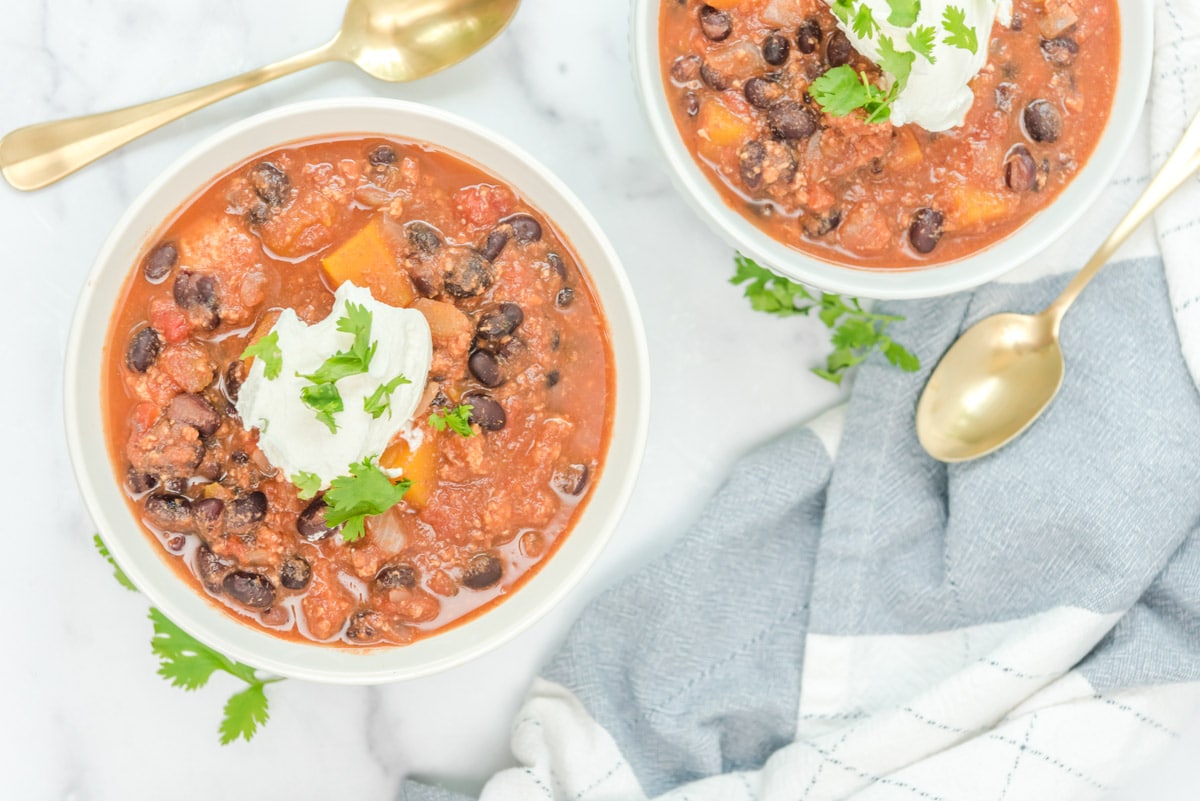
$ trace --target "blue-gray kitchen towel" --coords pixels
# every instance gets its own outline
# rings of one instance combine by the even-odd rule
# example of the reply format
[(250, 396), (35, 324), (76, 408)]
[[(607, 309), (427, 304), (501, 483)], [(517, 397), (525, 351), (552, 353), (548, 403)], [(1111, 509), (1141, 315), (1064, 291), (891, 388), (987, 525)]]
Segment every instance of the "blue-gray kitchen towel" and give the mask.
[[(996, 311), (1035, 311), (1055, 297), (1064, 278), (986, 287), (972, 294), (892, 306), (907, 318), (896, 338), (916, 347), (925, 369), (907, 375), (874, 358), (860, 372), (848, 408), (791, 433), (744, 460), (697, 524), (667, 556), (603, 596), (588, 609), (530, 694), (512, 729), (515, 766), (490, 779), (483, 800), (585, 801), (892, 798), (934, 801), (1093, 797), (1174, 737), (1200, 697), (1200, 398), (1181, 355), (1160, 260), (1143, 259), (1110, 266), (1072, 310), (1062, 344), (1070, 362), (1062, 392), (1043, 418), (1013, 445), (977, 462), (948, 467), (925, 455), (914, 436), (913, 408), (930, 369), (963, 328)], [(449, 801), (458, 795), (410, 781), (403, 790), (406, 801)]]

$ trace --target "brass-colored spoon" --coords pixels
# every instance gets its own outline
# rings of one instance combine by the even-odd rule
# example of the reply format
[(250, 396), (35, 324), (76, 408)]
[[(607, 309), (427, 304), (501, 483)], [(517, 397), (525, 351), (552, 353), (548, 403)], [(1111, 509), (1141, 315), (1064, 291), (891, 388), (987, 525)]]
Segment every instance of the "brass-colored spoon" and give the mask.
[(137, 138), (202, 107), (296, 71), (330, 61), (350, 61), (372, 76), (386, 81), (403, 82), (422, 78), (458, 63), (483, 47), (505, 28), (516, 11), (520, 0), (350, 0), (339, 32), (325, 45), (285, 60), (210, 85), (162, 99), (114, 111), (39, 124), (15, 130), (0, 140), (0, 171), (11, 185), (23, 191), (45, 187)]
[(1000, 314), (984, 319), (965, 332), (947, 352), (933, 372), (917, 406), (916, 427), (920, 443), (931, 456), (945, 462), (961, 462), (984, 456), (1004, 446), (1028, 428), (1053, 400), (1063, 382), (1064, 362), (1059, 343), (1059, 329), (1064, 316), (1083, 289), (1134, 231), (1168, 198), (1200, 169), (1200, 115), (1190, 125), (1176, 149), (1130, 211), (1077, 276), (1048, 308), (1036, 315)]

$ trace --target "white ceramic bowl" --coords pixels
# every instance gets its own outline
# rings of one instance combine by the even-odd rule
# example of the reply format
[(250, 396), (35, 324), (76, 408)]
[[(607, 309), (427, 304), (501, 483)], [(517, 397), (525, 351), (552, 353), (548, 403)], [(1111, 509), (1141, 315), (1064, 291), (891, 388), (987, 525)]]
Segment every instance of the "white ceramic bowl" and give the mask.
[[(558, 179), (526, 153), (486, 129), (452, 115), (411, 103), (372, 99), (339, 99), (298, 104), (259, 115), (217, 134), (185, 155), (145, 190), (114, 229), (93, 265), (79, 300), (67, 350), (65, 381), (65, 414), (70, 453), (85, 502), (117, 563), (162, 612), (198, 639), (225, 654), (272, 673), (309, 680), (340, 683), (380, 683), (426, 675), (460, 664), (508, 640), (552, 608), (589, 568), (609, 538), (628, 500), (641, 459), (648, 425), (649, 375), (644, 333), (633, 293), (615, 252), (589, 212)], [(519, 590), (489, 611), (461, 625), (408, 646), (357, 650), (284, 640), (236, 620), (176, 575), (160, 545), (151, 541), (133, 517), (114, 476), (105, 441), (105, 425), (100, 404), (102, 349), (119, 292), (146, 242), (170, 214), (220, 174), (256, 154), (302, 139), (345, 134), (379, 135), (426, 141), (470, 159), (518, 190), (529, 202), (547, 215), (571, 243), (592, 280), (609, 324), (616, 376), (616, 396), (610, 445), (602, 474), (593, 487), (588, 505), (558, 550)]]
[(1153, 4), (1144, 0), (1118, 0), (1122, 21), (1122, 51), (1117, 90), (1109, 123), (1090, 161), (1058, 198), (1011, 236), (966, 258), (925, 269), (857, 269), (823, 261), (777, 242), (729, 207), (690, 155), (673, 121), (661, 75), (659, 56), (659, 10), (662, 0), (632, 0), (632, 56), (636, 83), (655, 138), (675, 184), (695, 209), (731, 244), (750, 257), (796, 280), (833, 292), (878, 299), (931, 297), (973, 288), (1026, 263), (1073, 226), (1107, 186), (1133, 137), (1146, 100), (1152, 65), (1153, 43)]

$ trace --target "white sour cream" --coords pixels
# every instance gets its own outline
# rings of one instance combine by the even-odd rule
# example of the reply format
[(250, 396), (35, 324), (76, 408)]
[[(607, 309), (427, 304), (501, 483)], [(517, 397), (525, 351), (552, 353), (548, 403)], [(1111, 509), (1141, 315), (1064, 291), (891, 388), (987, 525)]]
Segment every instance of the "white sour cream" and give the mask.
[[(974, 101), (969, 83), (987, 63), (991, 31), (996, 20), (1007, 26), (1011, 24), (1012, 9), (1011, 0), (924, 0), (914, 27), (929, 26), (938, 32), (933, 52), (937, 62), (932, 64), (921, 55), (917, 55), (908, 83), (893, 104), (891, 122), (897, 126), (914, 123), (930, 131), (942, 131), (962, 125)], [(881, 29), (871, 40), (858, 37), (849, 25), (837, 22), (858, 52), (877, 63), (880, 57), (878, 42), (882, 36), (890, 36), (898, 50), (912, 51), (906, 39), (911, 28), (894, 26), (888, 22), (890, 8), (887, 0), (862, 0), (871, 10)], [(943, 16), (947, 7), (953, 5), (965, 11), (966, 24), (975, 29), (978, 45), (976, 54), (944, 43)]]
[[(301, 472), (315, 473), (326, 487), (333, 478), (347, 474), (348, 466), (369, 456), (379, 456), (396, 434), (406, 429), (424, 393), (432, 356), (432, 342), (429, 326), (420, 311), (392, 307), (374, 300), (369, 290), (346, 282), (338, 289), (330, 316), (309, 327), (287, 308), (273, 327), (282, 357), (282, 368), (277, 378), (267, 380), (265, 360), (256, 357), (239, 392), (236, 406), (245, 427), (259, 429), (259, 446), (270, 462), (290, 477)], [(334, 434), (301, 399), (301, 390), (311, 382), (301, 376), (314, 373), (334, 352), (350, 350), (354, 336), (337, 330), (337, 320), (344, 315), (347, 301), (361, 305), (372, 313), (371, 342), (379, 343), (366, 373), (343, 378), (335, 383), (345, 408), (333, 416), (338, 429)], [(364, 400), (401, 373), (412, 383), (399, 386), (390, 396), (390, 411), (375, 419), (364, 408)]]

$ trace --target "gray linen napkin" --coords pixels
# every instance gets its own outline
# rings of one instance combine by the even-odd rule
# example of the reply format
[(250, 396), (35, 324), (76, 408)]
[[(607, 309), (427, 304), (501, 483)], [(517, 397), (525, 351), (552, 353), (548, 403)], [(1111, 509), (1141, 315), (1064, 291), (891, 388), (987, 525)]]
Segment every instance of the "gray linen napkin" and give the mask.
[[(703, 516), (668, 555), (593, 602), (534, 688), (513, 729), (513, 749), (520, 766), (499, 774), (484, 788), (483, 799), (702, 799), (1082, 797), (1096, 796), (1172, 739), (1200, 696), (1200, 398), (1182, 359), (1159, 260), (1138, 260), (1108, 267), (1072, 311), (1063, 332), (1068, 369), (1061, 395), (1024, 437), (991, 457), (949, 468), (925, 456), (914, 435), (912, 413), (930, 369), (963, 328), (996, 311), (1036, 311), (1058, 294), (1063, 277), (886, 307), (907, 317), (895, 336), (918, 352), (925, 367), (920, 374), (904, 374), (873, 357), (856, 378), (836, 457), (811, 427), (791, 432), (741, 462)], [(410, 801), (461, 799), (460, 795), (410, 781), (401, 792)]]

